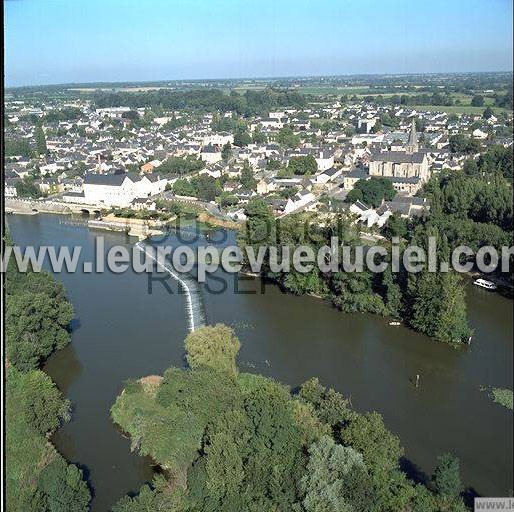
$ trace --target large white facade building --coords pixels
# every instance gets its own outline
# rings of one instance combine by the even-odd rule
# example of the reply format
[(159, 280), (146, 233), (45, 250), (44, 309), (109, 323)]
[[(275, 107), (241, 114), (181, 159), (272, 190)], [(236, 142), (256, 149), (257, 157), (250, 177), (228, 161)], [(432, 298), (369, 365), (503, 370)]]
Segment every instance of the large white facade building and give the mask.
[(118, 174), (89, 174), (84, 177), (84, 199), (86, 204), (102, 205), (113, 207), (128, 207), (135, 198), (146, 198), (164, 191), (167, 181), (156, 175), (142, 175), (122, 173)]

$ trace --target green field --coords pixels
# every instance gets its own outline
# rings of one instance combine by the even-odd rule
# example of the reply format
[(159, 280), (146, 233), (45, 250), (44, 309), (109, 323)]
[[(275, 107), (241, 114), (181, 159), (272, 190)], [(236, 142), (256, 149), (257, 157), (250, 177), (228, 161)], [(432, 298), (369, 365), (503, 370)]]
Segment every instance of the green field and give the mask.
[[(485, 107), (476, 107), (468, 105), (452, 106), (438, 106), (426, 105), (410, 106), (410, 105), (405, 108), (415, 109), (421, 111), (437, 112), (441, 112), (461, 114), (474, 114), (481, 115), (485, 109)], [(493, 111), (496, 113), (503, 112), (511, 112), (513, 111), (503, 108), (497, 107), (493, 107)]]
[(298, 88), (298, 92), (303, 94), (324, 95), (341, 95), (345, 94), (350, 95), (358, 94), (369, 93), (369, 86), (355, 87), (345, 87), (323, 86), (307, 86)]

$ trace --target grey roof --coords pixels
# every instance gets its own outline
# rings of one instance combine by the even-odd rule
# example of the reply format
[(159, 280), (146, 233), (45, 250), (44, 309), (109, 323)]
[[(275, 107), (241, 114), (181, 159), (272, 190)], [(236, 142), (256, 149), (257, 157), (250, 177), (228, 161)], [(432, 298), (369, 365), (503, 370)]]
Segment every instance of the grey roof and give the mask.
[(373, 153), (371, 156), (371, 161), (376, 162), (408, 163), (422, 163), (426, 155), (425, 153), (419, 152), (410, 153), (399, 151), (386, 151), (378, 153)]
[(364, 179), (368, 177), (369, 175), (367, 171), (361, 168), (353, 168), (349, 173), (344, 176), (358, 179)]
[(362, 202), (358, 200), (353, 203), (353, 204), (361, 210), (364, 211), (366, 211), (370, 209), (370, 207), (369, 207)]
[(104, 185), (113, 186), (117, 186), (121, 185), (127, 176), (131, 181), (136, 182), (141, 180), (141, 177), (139, 175), (132, 173), (112, 173), (108, 174), (84, 174), (84, 184)]
[(385, 178), (390, 179), (395, 183), (410, 184), (416, 184), (420, 182), (420, 178), (418, 177), (389, 177), (385, 176)]

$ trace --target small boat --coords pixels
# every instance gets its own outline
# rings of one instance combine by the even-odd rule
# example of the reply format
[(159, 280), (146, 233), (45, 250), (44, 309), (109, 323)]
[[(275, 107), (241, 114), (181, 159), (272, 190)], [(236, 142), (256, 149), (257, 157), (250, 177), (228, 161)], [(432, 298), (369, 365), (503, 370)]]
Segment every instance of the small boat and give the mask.
[(490, 281), (481, 278), (474, 280), (473, 284), (488, 290), (495, 290), (497, 289), (497, 285)]
[(392, 326), (397, 326), (401, 325), (401, 322), (399, 321), (393, 321), (389, 322), (389, 325)]

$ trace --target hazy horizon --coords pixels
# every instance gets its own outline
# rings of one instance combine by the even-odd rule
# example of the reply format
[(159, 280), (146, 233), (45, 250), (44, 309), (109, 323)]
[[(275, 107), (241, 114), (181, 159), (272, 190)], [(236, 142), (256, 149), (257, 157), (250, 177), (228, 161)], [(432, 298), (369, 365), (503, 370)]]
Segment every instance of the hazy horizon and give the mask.
[(505, 70), (464, 71), (448, 72), (428, 72), (396, 73), (392, 72), (388, 73), (365, 73), (343, 74), (307, 75), (269, 76), (248, 76), (234, 77), (192, 78), (188, 77), (179, 79), (169, 78), (150, 80), (136, 80), (103, 81), (63, 82), (26, 84), (6, 86), (6, 89), (69, 86), (84, 86), (120, 84), (140, 85), (147, 84), (163, 84), (169, 82), (197, 82), (201, 83), (206, 82), (241, 81), (262, 81), (295, 80), (308, 79), (306, 80), (347, 78), (349, 79), (361, 77), (399, 77), (404, 76), (465, 75), (488, 74), (514, 74), (514, 69), (509, 69)]
[(476, 0), (459, 0), (449, 3), (439, 0), (430, 3), (404, 0), (386, 0), (382, 2), (331, 0), (316, 4), (302, 0), (285, 0), (277, 4), (270, 0), (261, 0), (257, 5), (230, 0), (203, 3), (199, 0), (132, 2), (89, 0), (39, 2), (35, 0), (8, 0), (4, 2), (5, 28), (5, 86), (11, 87), (70, 84), (204, 80), (227, 80), (338, 76), (512, 72), (512, 2), (508, 0), (492, 0), (486, 3)]

